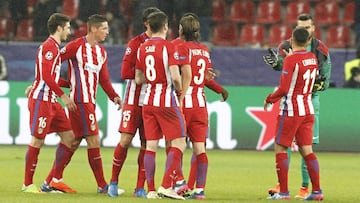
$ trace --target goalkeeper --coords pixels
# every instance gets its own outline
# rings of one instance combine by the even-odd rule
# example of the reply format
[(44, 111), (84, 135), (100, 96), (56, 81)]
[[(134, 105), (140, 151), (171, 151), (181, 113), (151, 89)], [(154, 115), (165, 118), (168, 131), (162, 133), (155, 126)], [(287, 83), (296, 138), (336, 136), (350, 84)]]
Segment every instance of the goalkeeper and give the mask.
[[(309, 33), (309, 41), (306, 49), (314, 53), (318, 60), (319, 72), (316, 78), (313, 90), (312, 98), (312, 102), (314, 107), (315, 118), (313, 134), (313, 144), (319, 144), (319, 120), (320, 100), (320, 96), (319, 92), (323, 91), (329, 87), (329, 83), (331, 72), (331, 62), (330, 57), (327, 46), (322, 42), (318, 39), (315, 38), (315, 27), (314, 22), (311, 15), (307, 14), (300, 14), (297, 19), (297, 27), (302, 27), (306, 28)], [(287, 55), (292, 54), (290, 40), (280, 43), (278, 53), (274, 53), (276, 52), (269, 47), (269, 54), (262, 57), (266, 64), (270, 65), (273, 69), (278, 71), (282, 69), (284, 59)], [(308, 190), (309, 180), (310, 179), (308, 173), (304, 159), (302, 159), (301, 167), (302, 175), (302, 186), (299, 191), (299, 193), (294, 197), (300, 199), (304, 198), (309, 194)], [(277, 184), (275, 188), (270, 188), (268, 192), (271, 195), (279, 191), (279, 184)], [(288, 155), (290, 161), (291, 148), (289, 148)]]

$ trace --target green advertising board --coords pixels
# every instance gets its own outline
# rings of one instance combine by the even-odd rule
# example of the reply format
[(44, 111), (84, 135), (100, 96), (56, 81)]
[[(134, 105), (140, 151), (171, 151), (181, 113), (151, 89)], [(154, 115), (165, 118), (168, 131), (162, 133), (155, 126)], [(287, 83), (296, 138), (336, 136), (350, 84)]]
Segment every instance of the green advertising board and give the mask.
[[(208, 110), (210, 117), (210, 129), (209, 137), (207, 141), (207, 148), (212, 149), (237, 150), (241, 149), (254, 150), (268, 150), (273, 148), (273, 134), (276, 122), (276, 117), (278, 113), (278, 103), (271, 106), (267, 112), (262, 111), (263, 101), (266, 95), (273, 91), (274, 87), (260, 87), (228, 86), (226, 88), (230, 94), (229, 99), (225, 102), (221, 102), (221, 96), (208, 90), (206, 92), (208, 103)], [(314, 147), (316, 151), (360, 152), (360, 110), (357, 109), (360, 99), (360, 91), (356, 89), (330, 89), (321, 93), (320, 99), (321, 103), (320, 112), (320, 144)], [(14, 82), (0, 81), (0, 144), (28, 144), (30, 140), (29, 119), (29, 114), (27, 106), (27, 99), (24, 94), (24, 90), (30, 84), (23, 82)], [(97, 107), (96, 112), (99, 123), (102, 145), (112, 147), (118, 143), (119, 139), (118, 129), (121, 118), (121, 111), (117, 111), (117, 107), (108, 99), (100, 87), (97, 96)], [(56, 134), (49, 134), (45, 140), (45, 144), (50, 145), (56, 145), (59, 140)], [(112, 84), (121, 96), (123, 93), (124, 85), (120, 83)], [(135, 138), (132, 145), (136, 147), (140, 145), (139, 140)], [(164, 145), (163, 141), (160, 145)]]

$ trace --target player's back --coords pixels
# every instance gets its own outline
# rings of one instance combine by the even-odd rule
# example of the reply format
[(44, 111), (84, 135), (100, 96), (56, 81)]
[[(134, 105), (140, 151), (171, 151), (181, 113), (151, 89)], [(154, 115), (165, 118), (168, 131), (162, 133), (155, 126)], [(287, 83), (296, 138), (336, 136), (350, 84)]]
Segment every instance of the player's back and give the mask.
[(141, 45), (139, 49), (137, 66), (143, 71), (146, 79), (146, 84), (147, 84), (144, 102), (144, 105), (163, 106), (168, 107), (173, 106), (175, 101), (171, 77), (170, 73), (169, 66), (173, 65), (177, 65), (177, 54), (175, 51), (174, 45), (170, 42), (160, 38), (150, 38), (145, 42)]
[(316, 76), (318, 73), (318, 66), (316, 57), (312, 52), (304, 51), (296, 51), (291, 55), (286, 57), (284, 61), (284, 65), (283, 74), (290, 74), (291, 76), (290, 81), (288, 81), (289, 85), (288, 93), (284, 99), (284, 105), (283, 109), (287, 110), (290, 116), (294, 114), (302, 116), (308, 114), (313, 114), (313, 108), (311, 98), (312, 91)]
[(205, 76), (208, 70), (212, 67), (210, 58), (210, 54), (206, 46), (197, 42), (191, 41), (181, 43), (178, 47), (179, 57), (179, 64), (184, 65), (189, 64), (191, 67), (192, 77), (189, 88), (186, 93), (184, 101), (185, 103), (184, 107), (186, 108), (201, 107), (205, 107), (206, 105), (205, 95), (204, 91), (205, 81), (206, 80)]

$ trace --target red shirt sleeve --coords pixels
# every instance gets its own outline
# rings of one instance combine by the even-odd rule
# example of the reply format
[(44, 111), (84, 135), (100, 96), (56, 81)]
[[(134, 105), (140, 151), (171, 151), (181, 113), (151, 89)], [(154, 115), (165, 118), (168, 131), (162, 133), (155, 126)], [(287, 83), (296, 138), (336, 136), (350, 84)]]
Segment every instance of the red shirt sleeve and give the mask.
[(290, 86), (291, 80), (294, 70), (294, 65), (291, 58), (293, 58), (291, 56), (287, 56), (284, 60), (283, 65), (283, 69), (281, 73), (279, 85), (277, 90), (271, 94), (270, 93), (266, 99), (266, 102), (270, 103), (274, 103), (278, 101), (280, 99), (287, 94)]
[(125, 54), (122, 61), (121, 72), (121, 78), (124, 79), (134, 79), (135, 77), (135, 68), (137, 53), (138, 47), (139, 49), (139, 44), (137, 44), (135, 40), (131, 40), (129, 43), (127, 48), (126, 49)]
[[(42, 78), (52, 91), (53, 90), (58, 96), (62, 96), (64, 93), (54, 79), (54, 77), (52, 74), (52, 69), (54, 65), (55, 62), (56, 64), (55, 57), (56, 56), (57, 56), (59, 51), (56, 49), (48, 47), (44, 47), (44, 49), (41, 54), (42, 54), (42, 58), (43, 58), (41, 62), (42, 64), (41, 75), (42, 73)], [(50, 60), (46, 55), (51, 52), (53, 57)]]
[(219, 94), (222, 93), (223, 89), (223, 87), (214, 80), (205, 80), (205, 86), (212, 90), (213, 91)]

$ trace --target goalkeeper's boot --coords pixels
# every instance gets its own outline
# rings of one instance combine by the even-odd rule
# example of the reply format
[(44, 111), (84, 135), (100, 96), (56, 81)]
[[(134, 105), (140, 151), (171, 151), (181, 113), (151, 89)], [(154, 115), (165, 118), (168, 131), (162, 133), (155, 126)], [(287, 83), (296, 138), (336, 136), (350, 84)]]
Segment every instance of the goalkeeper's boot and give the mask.
[(284, 193), (278, 192), (279, 193), (275, 193), (266, 199), (273, 200), (290, 200), (291, 198), (289, 194), (289, 192)]
[(40, 187), (40, 191), (46, 193), (62, 193), (64, 192), (55, 189), (49, 186), (49, 184), (48, 184), (44, 181)]
[(280, 185), (278, 182), (273, 188), (269, 188), (268, 190), (268, 194), (272, 195), (271, 196), (275, 194), (275, 193), (279, 193), (280, 191)]
[(297, 199), (303, 199), (309, 195), (309, 192), (307, 187), (302, 187), (299, 189), (299, 193), (294, 197)]
[(22, 192), (29, 193), (41, 193), (41, 192), (37, 187), (35, 184), (31, 184), (27, 186), (23, 185), (22, 188)]
[(51, 187), (57, 190), (59, 190), (65, 193), (76, 193), (76, 190), (75, 190), (71, 188), (66, 184), (62, 181), (56, 182), (52, 180), (49, 185)]
[(301, 200), (310, 201), (321, 201), (325, 198), (324, 197), (321, 190), (319, 191), (312, 191), (312, 193), (306, 197)]
[(183, 196), (185, 194), (189, 191), (189, 189), (188, 185), (187, 185), (185, 180), (183, 180), (181, 181), (176, 183), (174, 187), (174, 191), (179, 195)]

